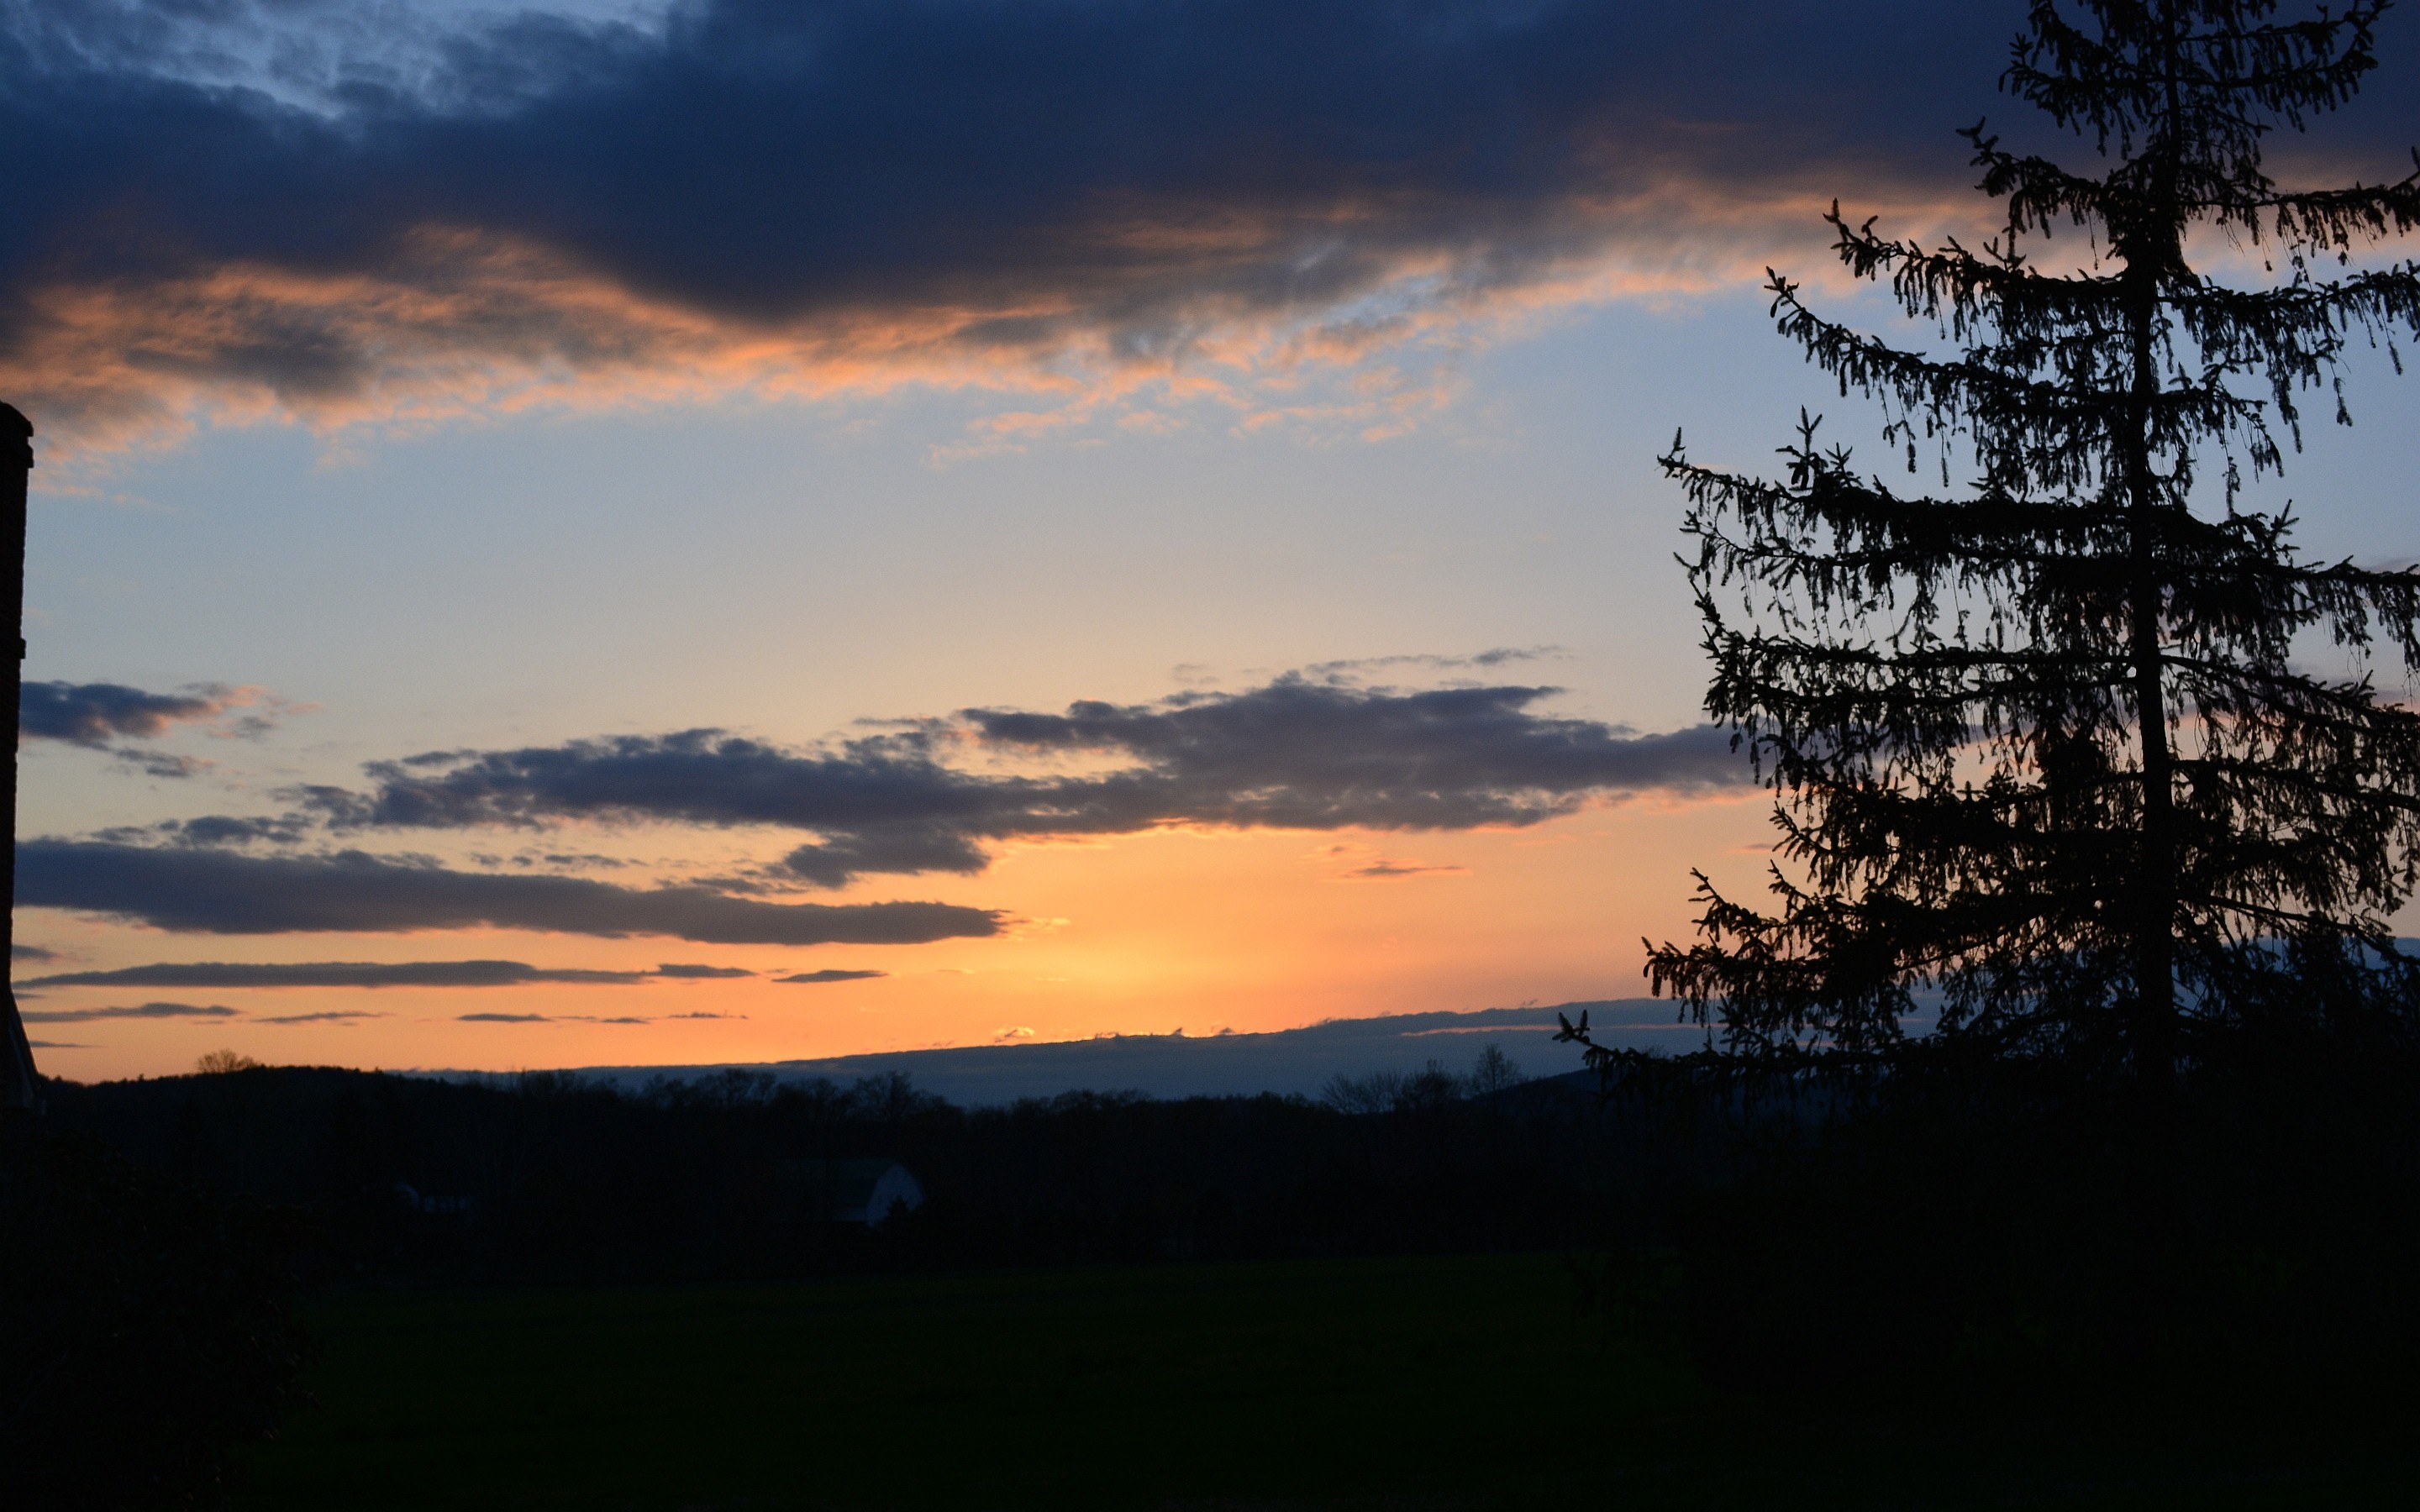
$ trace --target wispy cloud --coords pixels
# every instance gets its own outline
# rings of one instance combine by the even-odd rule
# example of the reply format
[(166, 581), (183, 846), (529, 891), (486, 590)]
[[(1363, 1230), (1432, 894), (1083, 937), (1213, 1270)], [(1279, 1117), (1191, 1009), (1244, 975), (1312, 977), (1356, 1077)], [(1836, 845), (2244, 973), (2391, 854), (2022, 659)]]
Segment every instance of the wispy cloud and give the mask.
[(264, 988), (394, 987), (487, 988), (551, 983), (613, 985), (642, 983), (654, 973), (539, 967), (503, 959), (411, 963), (223, 963), (152, 964), (130, 967), (57, 974), (34, 979), (23, 984), (28, 988), (124, 985), (156, 987)]
[(179, 753), (170, 753), (122, 746), (110, 751), (125, 767), (153, 778), (181, 780), (201, 775), (209, 771), (214, 764), (206, 759)]
[(783, 977), (775, 980), (781, 984), (828, 984), (880, 978), (888, 974), (880, 970), (829, 968)]
[(1344, 879), (1359, 881), (1390, 881), (1420, 876), (1442, 875), (1468, 875), (1469, 869), (1462, 866), (1427, 864), (1415, 861), (1382, 859), (1344, 872), (1342, 875)]
[(199, 1006), (172, 1002), (151, 1002), (139, 1005), (54, 1010), (21, 1010), (21, 1016), (27, 1023), (53, 1024), (127, 1020), (221, 1019), (240, 1017), (236, 1010), (219, 1005)]
[(262, 857), (211, 850), (157, 849), (103, 842), (49, 840), (24, 842), (18, 849), (17, 903), (101, 913), (173, 931), (226, 934), (334, 932), (392, 933), (489, 927), (604, 936), (664, 935), (714, 944), (905, 944), (999, 934), (1006, 920), (998, 911), (933, 903), (772, 904), (690, 887), (624, 887), (579, 877), (472, 873), (349, 852), (324, 856)]
[[(469, 1023), (526, 1024), (549, 1024), (583, 1023), (609, 1026), (634, 1026), (647, 1025), (658, 1021), (650, 1017), (635, 1016), (561, 1015), (508, 1012), (474, 1012), (457, 1016), (456, 1022)], [(684, 1017), (694, 1017), (703, 1015), (678, 1015)]]

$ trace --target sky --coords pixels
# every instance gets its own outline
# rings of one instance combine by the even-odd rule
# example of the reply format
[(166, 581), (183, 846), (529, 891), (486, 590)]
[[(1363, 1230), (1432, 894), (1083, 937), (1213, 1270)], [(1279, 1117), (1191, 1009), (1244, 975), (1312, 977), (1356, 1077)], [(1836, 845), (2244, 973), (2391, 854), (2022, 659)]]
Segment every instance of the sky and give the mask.
[[(1273, 1030), (1334, 1018), (1637, 995), (1645, 940), (1686, 935), (1693, 868), (1746, 890), (1763, 870), (1767, 806), (1699, 709), (1706, 671), (1659, 453), (1684, 428), (1693, 457), (1763, 467), (1806, 405), (1843, 441), (1875, 445), (1875, 421), (1812, 376), (1767, 323), (1764, 270), (1782, 267), (1842, 316), (1890, 332), (1891, 312), (1830, 265), (1821, 214), (1834, 199), (1909, 238), (1989, 234), (1957, 126), (2088, 158), (1994, 91), (2022, 5), (968, 1), (498, 8), (277, 0), (0, 4), (0, 129), (12, 145), (11, 213), (0, 222), (0, 386), (35, 425), (15, 977), (42, 1069), (80, 1079), (176, 1072), (218, 1048), (280, 1062), (489, 1069), (761, 1060), (1123, 1034)], [(2347, 377), (2353, 428), (2319, 427), (2283, 482), (2318, 555), (2420, 560), (2409, 460), (2420, 390), (2363, 351)], [(2420, 11), (2381, 23), (2381, 69), (2353, 106), (2272, 151), (2284, 178), (2398, 176), (2420, 109)]]

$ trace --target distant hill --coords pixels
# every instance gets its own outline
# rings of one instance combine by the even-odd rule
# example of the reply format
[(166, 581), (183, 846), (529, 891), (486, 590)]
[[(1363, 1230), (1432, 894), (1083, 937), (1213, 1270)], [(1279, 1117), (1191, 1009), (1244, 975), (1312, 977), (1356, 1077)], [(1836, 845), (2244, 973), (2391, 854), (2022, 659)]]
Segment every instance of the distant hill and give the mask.
[[(962, 1105), (980, 1106), (1078, 1089), (1139, 1091), (1160, 1098), (1271, 1093), (1316, 1094), (1332, 1076), (1416, 1072), (1434, 1059), (1465, 1072), (1484, 1046), (1495, 1044), (1532, 1077), (1571, 1072), (1580, 1064), (1575, 1047), (1553, 1043), (1558, 1013), (1590, 1012), (1600, 1043), (1684, 1052), (1702, 1044), (1704, 1030), (1679, 1023), (1676, 1004), (1655, 999), (1621, 999), (1458, 1012), (1443, 1011), (1330, 1021), (1296, 1029), (1205, 1037), (1121, 1035), (1081, 1041), (915, 1050), (830, 1058), (747, 1064), (787, 1080), (826, 1077), (840, 1081), (900, 1072), (920, 1087)], [(655, 1076), (690, 1078), (725, 1065), (586, 1067), (580, 1075), (635, 1087)]]

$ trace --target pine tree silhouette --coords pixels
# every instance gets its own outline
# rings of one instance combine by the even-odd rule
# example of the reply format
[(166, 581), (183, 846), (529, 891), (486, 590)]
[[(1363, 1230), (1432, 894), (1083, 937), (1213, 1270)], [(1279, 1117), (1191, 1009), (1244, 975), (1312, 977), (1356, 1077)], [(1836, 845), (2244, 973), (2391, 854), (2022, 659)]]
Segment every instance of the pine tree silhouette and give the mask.
[[(1942, 1043), (2095, 1067), (2163, 1101), (2198, 1030), (2285, 1003), (2323, 1014), (2420, 1002), (2414, 964), (2394, 953), (2388, 917), (2412, 895), (2420, 851), (2420, 714), (2381, 700), (2368, 675), (2331, 680), (2302, 669), (2294, 654), (2327, 637), (2368, 669), (2385, 650), (2420, 659), (2420, 573), (2309, 561), (2292, 547), (2290, 516), (2239, 508), (2244, 480), (2278, 471), (2314, 393), (2347, 424), (2338, 369), (2350, 344), (2420, 339), (2420, 265), (2360, 266), (2349, 255), (2420, 225), (2420, 170), (2394, 184), (2293, 193), (2263, 172), (2263, 135), (2342, 104), (2370, 69), (2378, 2), (2286, 22), (2263, 0), (2045, 0), (2033, 6), (2002, 85), (2099, 149), (2097, 177), (2007, 149), (1980, 125), (1964, 132), (2006, 229), (1979, 251), (1893, 241), (1832, 211), (1841, 260), (1941, 333), (1940, 352), (1900, 349), (1820, 316), (1779, 274), (1770, 284), (1777, 327), (1851, 393), (1880, 401), (1894, 466), (1937, 449), (1944, 497), (1903, 494), (1819, 441), (1805, 414), (1781, 483), (1699, 467), (1676, 443), (1661, 464), (1686, 489), (1691, 571), (1715, 670), (1706, 707), (1734, 729), (1776, 795), (1775, 904), (1735, 902), (1699, 873), (1699, 939), (1650, 949), (1652, 982), (1723, 1026), (1730, 1057), (1890, 1055), (1921, 992), (1937, 992)], [(2239, 249), (2227, 277), (2211, 277), (2187, 260), (2224, 242)], [(2055, 231), (2080, 248), (2073, 271), (2044, 267)]]

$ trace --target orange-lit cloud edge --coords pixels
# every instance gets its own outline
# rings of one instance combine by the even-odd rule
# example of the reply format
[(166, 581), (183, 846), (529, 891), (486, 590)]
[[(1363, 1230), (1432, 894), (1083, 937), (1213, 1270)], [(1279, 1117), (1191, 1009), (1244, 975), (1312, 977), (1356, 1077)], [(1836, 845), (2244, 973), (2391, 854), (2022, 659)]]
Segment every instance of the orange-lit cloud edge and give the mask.
[[(330, 273), (235, 261), (146, 282), (56, 283), (27, 289), (20, 338), (0, 359), (0, 382), (35, 417), (54, 486), (126, 454), (173, 445), (206, 427), (298, 424), (324, 436), (410, 433), (535, 412), (590, 412), (728, 402), (817, 404), (925, 390), (994, 395), (987, 412), (933, 450), (937, 460), (1017, 448), (1083, 428), (1169, 429), (1206, 411), (1242, 433), (1281, 427), (1319, 438), (1381, 440), (1414, 428), (1449, 407), (1458, 391), (1449, 359), (1613, 301), (1671, 302), (1757, 285), (1776, 261), (1822, 284), (1833, 279), (1821, 217), (1830, 199), (1798, 193), (1746, 197), (1678, 177), (1651, 192), (1569, 200), (1520, 252), (1413, 250), (1384, 261), (1344, 297), (1286, 307), (1216, 289), (1219, 266), (1265, 259), (1300, 241), (1303, 219), (1226, 214), (1208, 226), (1184, 207), (1119, 210), (1078, 235), (1110, 264), (1127, 253), (1202, 266), (1203, 293), (1150, 315), (1146, 340), (1126, 326), (1118, 274), (1092, 285), (827, 309), (780, 324), (752, 324), (646, 296), (538, 245), (471, 227), (423, 226), (377, 268)], [(1976, 231), (1978, 204), (1912, 191), (1886, 194), (1869, 207), (1914, 237)], [(1341, 239), (1383, 210), (1345, 205), (1324, 214)]]
[[(1828, 247), (1829, 192), (1721, 182), (1676, 167), (1646, 190), (1569, 195), (1503, 246), (1419, 247), (1364, 259), (1369, 270), (1342, 294), (1284, 305), (1219, 288), (1225, 271), (1280, 261), (1304, 243), (1306, 225), (1348, 245), (1365, 229), (1383, 241), (1391, 207), (1348, 203), (1283, 213), (1188, 205), (1119, 206), (1064, 235), (1092, 270), (953, 297), (836, 305), (782, 323), (752, 323), (646, 295), (539, 244), (473, 227), (428, 225), (408, 234), (377, 267), (332, 273), (234, 261), (163, 278), (38, 285), (23, 291), (19, 336), (0, 357), (0, 390), (17, 395), (41, 429), (46, 486), (66, 487), (120, 456), (174, 445), (204, 428), (295, 424), (325, 437), (413, 433), (538, 412), (583, 413), (737, 402), (819, 405), (925, 390), (992, 396), (963, 434), (934, 444), (937, 462), (1013, 450), (1079, 432), (1172, 430), (1206, 412), (1238, 433), (1282, 429), (1318, 440), (1388, 440), (1449, 410), (1462, 389), (1451, 360), (1615, 302), (1667, 307), (1761, 286), (1773, 268), (1834, 298), (1852, 288)], [(1856, 186), (1850, 212), (1905, 240), (1978, 242), (2000, 230), (1995, 205), (1954, 182), (1916, 183), (1861, 164), (1802, 170), (1798, 183)], [(2215, 266), (2257, 269), (2259, 249), (2211, 245)], [(2079, 233), (2048, 249), (2052, 261), (2085, 262), (2090, 248)], [(1164, 288), (1192, 282), (1203, 292), (1171, 301)]]

